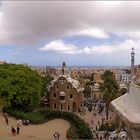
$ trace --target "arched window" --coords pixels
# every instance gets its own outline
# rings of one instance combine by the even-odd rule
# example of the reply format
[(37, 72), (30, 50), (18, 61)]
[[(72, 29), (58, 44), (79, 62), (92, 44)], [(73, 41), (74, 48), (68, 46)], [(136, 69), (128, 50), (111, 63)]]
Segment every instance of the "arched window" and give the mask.
[(73, 99), (73, 94), (70, 94), (70, 99)]
[(60, 108), (62, 111), (63, 109), (63, 105), (61, 103)]
[(58, 91), (59, 88), (57, 84), (56, 88)]
[(54, 109), (56, 109), (56, 103), (54, 103)]
[(69, 86), (67, 86), (67, 90), (69, 90)]
[(56, 93), (53, 93), (53, 98), (56, 98)]
[(59, 98), (60, 102), (65, 102), (65, 92), (60, 92)]
[(69, 104), (67, 109), (69, 112), (70, 108), (70, 107)]

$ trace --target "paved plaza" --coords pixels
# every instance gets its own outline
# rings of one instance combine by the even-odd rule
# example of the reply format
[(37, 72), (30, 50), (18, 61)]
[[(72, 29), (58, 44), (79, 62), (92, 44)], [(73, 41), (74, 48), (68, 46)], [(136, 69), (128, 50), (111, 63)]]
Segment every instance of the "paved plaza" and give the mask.
[[(60, 134), (60, 140), (66, 140), (66, 133), (70, 126), (69, 122), (66, 121), (61, 119), (56, 119), (43, 124), (35, 125), (29, 124), (31, 125), (27, 126), (22, 125), (20, 132), (20, 135), (12, 136), (11, 133), (11, 125), (16, 126), (16, 121), (14, 118), (10, 117), (8, 117), (9, 119), (9, 125), (6, 125), (6, 123), (4, 118), (1, 113), (0, 116), (0, 131), (1, 129), (0, 136), (0, 140), (13, 140), (11, 139), (18, 140), (33, 140), (39, 140), (37, 139), (44, 140), (53, 140), (53, 136), (54, 132), (59, 132)], [(106, 109), (105, 105), (102, 106), (104, 106), (102, 111), (100, 113), (99, 104), (101, 103), (97, 104), (96, 105), (96, 106), (93, 105), (91, 110), (88, 109), (88, 106), (85, 106), (85, 112), (80, 113), (76, 114), (83, 119), (84, 119), (87, 124), (88, 124), (90, 128), (93, 133), (94, 138), (97, 139), (97, 136), (100, 140), (100, 138), (104, 138), (105, 132), (101, 132), (97, 131), (103, 121), (104, 123), (108, 120), (106, 120)], [(109, 111), (109, 119), (108, 121), (111, 121), (114, 117), (114, 113)]]
[(85, 120), (85, 121), (89, 126), (92, 132), (93, 132), (94, 138), (98, 139), (96, 138), (98, 137), (96, 137), (98, 133), (98, 136), (104, 138), (104, 136), (105, 132), (101, 132), (97, 131), (100, 126), (102, 123), (103, 122), (105, 123), (106, 122), (110, 122), (114, 119), (115, 115), (113, 112), (109, 111), (109, 116), (108, 121), (106, 119), (106, 109), (105, 105), (104, 108), (102, 112), (100, 114), (99, 112), (98, 103), (96, 107), (92, 106), (92, 111), (89, 111), (87, 106), (86, 108), (85, 106), (85, 113), (78, 113), (78, 116)]

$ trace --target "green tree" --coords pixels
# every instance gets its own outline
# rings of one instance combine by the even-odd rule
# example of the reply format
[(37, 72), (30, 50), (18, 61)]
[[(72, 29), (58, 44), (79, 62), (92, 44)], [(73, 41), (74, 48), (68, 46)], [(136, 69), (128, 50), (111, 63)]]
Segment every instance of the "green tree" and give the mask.
[(104, 83), (100, 83), (99, 89), (103, 92), (103, 100), (106, 104), (106, 118), (108, 119), (109, 108), (110, 102), (118, 96), (119, 84), (118, 86), (117, 82), (113, 77), (113, 73), (108, 70), (106, 71), (105, 72), (102, 76), (103, 82)]
[(85, 85), (87, 86), (94, 85), (94, 82), (92, 81), (88, 81), (88, 83), (87, 81)]
[(85, 86), (84, 88), (84, 92), (83, 92), (85, 97), (88, 98), (90, 97), (91, 91), (91, 87), (89, 86)]
[(9, 106), (21, 109), (28, 111), (30, 111), (37, 107), (40, 103), (41, 99), (42, 87), (42, 80), (39, 74), (28, 67), (22, 65), (8, 64), (2, 64), (4, 65), (0, 65), (0, 96), (6, 104), (7, 107), (7, 105)]
[(107, 78), (113, 78), (113, 72), (109, 71), (111, 70), (107, 70), (103, 73), (105, 74), (102, 74), (101, 78), (104, 80)]
[(95, 77), (96, 73), (92, 73), (90, 79), (90, 81), (95, 81), (96, 80)]
[(43, 80), (43, 96), (46, 95), (47, 97), (48, 91), (48, 87), (51, 83), (52, 79), (53, 81), (54, 79), (51, 75), (47, 74), (43, 77), (42, 76)]

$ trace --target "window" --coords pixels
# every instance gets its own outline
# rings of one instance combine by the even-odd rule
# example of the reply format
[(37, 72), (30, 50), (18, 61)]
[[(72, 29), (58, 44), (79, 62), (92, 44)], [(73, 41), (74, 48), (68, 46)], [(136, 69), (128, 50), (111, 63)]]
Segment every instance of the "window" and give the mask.
[(70, 110), (70, 106), (68, 104), (68, 112)]
[(58, 85), (57, 87), (56, 85), (56, 89), (59, 89)]
[(73, 94), (70, 94), (70, 99), (74, 98), (73, 97)]
[(54, 93), (53, 96), (53, 98), (56, 98), (56, 93)]
[(81, 106), (82, 108), (83, 104), (81, 101)]
[(56, 109), (56, 103), (54, 103), (54, 109)]
[(60, 92), (59, 98), (60, 102), (65, 102), (65, 92), (61, 91), (63, 92)]
[(63, 105), (61, 103), (60, 108), (62, 111), (63, 109)]
[(69, 86), (67, 86), (67, 91), (69, 88)]
[(59, 96), (59, 98), (62, 102), (63, 101), (65, 100), (65, 96)]

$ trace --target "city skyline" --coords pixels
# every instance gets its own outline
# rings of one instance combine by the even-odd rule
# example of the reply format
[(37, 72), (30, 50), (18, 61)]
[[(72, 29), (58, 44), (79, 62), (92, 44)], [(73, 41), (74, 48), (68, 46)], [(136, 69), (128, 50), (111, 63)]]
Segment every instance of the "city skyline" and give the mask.
[(131, 55), (131, 48), (134, 47), (135, 48), (136, 58), (135, 65), (140, 64), (140, 27), (139, 29), (140, 21), (140, 15), (138, 14), (140, 11), (140, 2), (124, 1), (98, 1), (100, 2), (94, 1), (74, 1), (40, 1), (42, 2), (36, 1), (11, 1), (2, 1), (0, 7), (0, 60), (4, 60), (11, 63), (26, 63), (30, 65), (36, 65), (43, 66), (47, 65), (52, 66), (60, 66), (64, 60), (68, 66), (130, 66)]

